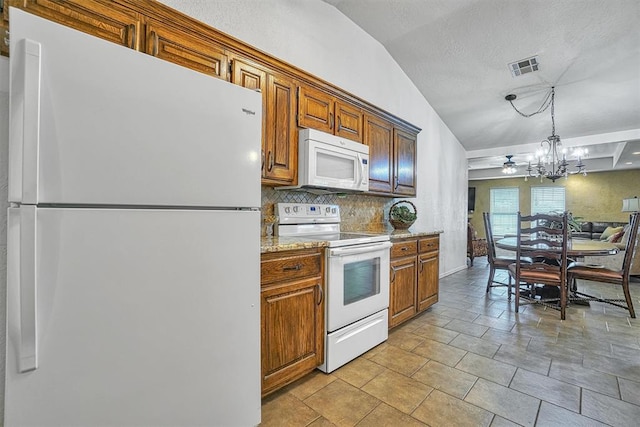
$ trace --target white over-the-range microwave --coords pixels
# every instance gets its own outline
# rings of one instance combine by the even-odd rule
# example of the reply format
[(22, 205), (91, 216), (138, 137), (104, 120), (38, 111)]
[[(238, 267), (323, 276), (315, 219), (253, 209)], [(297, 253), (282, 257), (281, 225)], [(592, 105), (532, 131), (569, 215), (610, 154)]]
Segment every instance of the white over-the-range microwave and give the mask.
[(316, 193), (357, 192), (369, 190), (369, 147), (363, 144), (313, 129), (303, 129), (299, 131), (298, 150), (299, 167), (298, 172), (298, 185), (294, 187), (281, 187), (277, 189), (299, 189)]

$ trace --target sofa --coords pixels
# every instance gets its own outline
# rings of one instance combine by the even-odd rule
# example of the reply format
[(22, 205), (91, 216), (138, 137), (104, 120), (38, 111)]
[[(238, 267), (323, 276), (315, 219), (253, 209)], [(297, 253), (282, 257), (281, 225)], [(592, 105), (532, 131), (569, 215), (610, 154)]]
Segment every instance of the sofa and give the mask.
[[(621, 269), (625, 251), (626, 244), (629, 237), (625, 228), (628, 224), (626, 223), (614, 222), (594, 221), (592, 222), (581, 222), (581, 232), (572, 231), (572, 238), (582, 238), (594, 240), (606, 240), (601, 238), (606, 231), (605, 237), (609, 234), (609, 239), (614, 236), (613, 242), (620, 250), (619, 254), (614, 255), (586, 257), (584, 261), (591, 264), (601, 265), (611, 269)], [(640, 276), (640, 247), (636, 246), (634, 258), (632, 262), (630, 274), (636, 276)], [(622, 227), (624, 232), (621, 237), (618, 233), (611, 234), (612, 229)], [(615, 239), (616, 235), (619, 239)]]
[(599, 240), (603, 232), (609, 227), (624, 227), (628, 223), (612, 222), (605, 222), (599, 221), (595, 222), (580, 222), (581, 232), (572, 232), (572, 238), (584, 238), (594, 240)]

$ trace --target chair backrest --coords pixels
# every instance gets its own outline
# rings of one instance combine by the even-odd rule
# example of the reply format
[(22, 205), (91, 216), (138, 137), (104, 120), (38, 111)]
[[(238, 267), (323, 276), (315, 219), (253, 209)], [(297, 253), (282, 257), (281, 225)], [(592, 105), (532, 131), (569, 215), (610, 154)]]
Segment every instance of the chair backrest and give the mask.
[(487, 255), (489, 263), (493, 263), (495, 258), (496, 258), (496, 254), (493, 235), (491, 225), (490, 215), (487, 211), (483, 213), (483, 218), (487, 243)]
[(623, 261), (622, 267), (623, 275), (628, 276), (630, 272), (632, 262), (634, 258), (635, 252), (638, 248), (638, 240), (640, 240), (640, 236), (638, 236), (638, 232), (640, 221), (640, 212), (635, 212), (637, 213), (632, 214), (629, 226), (629, 234), (627, 242), (625, 249), (625, 255)]
[[(566, 277), (568, 234), (568, 216), (566, 212), (561, 215), (540, 214), (532, 215), (523, 215), (518, 211), (517, 232), (517, 243), (516, 258), (520, 260), (526, 257), (534, 261), (526, 267), (541, 270), (546, 270), (559, 274), (561, 283), (565, 283)], [(521, 266), (521, 262), (516, 262), (517, 275)]]

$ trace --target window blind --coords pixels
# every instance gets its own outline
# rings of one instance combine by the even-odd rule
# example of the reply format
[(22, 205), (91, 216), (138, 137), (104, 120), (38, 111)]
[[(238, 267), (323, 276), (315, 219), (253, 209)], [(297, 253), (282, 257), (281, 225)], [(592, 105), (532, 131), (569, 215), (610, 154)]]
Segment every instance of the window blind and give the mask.
[(515, 234), (517, 230), (517, 213), (519, 209), (519, 188), (514, 187), (510, 188), (490, 188), (490, 212), (492, 225), (492, 229), (494, 236), (504, 236), (508, 234)]
[(558, 212), (565, 212), (565, 187), (552, 187), (531, 187), (531, 214), (545, 213), (553, 211)]

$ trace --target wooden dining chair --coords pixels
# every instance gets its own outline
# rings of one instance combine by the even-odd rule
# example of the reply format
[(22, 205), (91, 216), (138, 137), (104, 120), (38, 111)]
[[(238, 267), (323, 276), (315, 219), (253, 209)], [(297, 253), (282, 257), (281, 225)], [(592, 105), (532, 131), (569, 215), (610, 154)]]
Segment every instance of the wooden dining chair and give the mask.
[(568, 268), (568, 275), (569, 283), (574, 283), (578, 279), (586, 280), (613, 285), (621, 285), (625, 300), (619, 299), (598, 297), (575, 290), (573, 293), (578, 300), (595, 301), (606, 303), (623, 308), (628, 310), (631, 318), (636, 318), (629, 287), (629, 280), (631, 266), (633, 259), (635, 250), (638, 250), (638, 230), (640, 222), (640, 213), (637, 212), (632, 214), (629, 226), (629, 236), (626, 244), (624, 257), (622, 267), (620, 270), (601, 267), (595, 268), (587, 264), (578, 262), (570, 264)]
[(490, 269), (486, 290), (487, 294), (492, 287), (502, 287), (506, 286), (508, 291), (508, 299), (511, 300), (511, 292), (512, 280), (510, 274), (508, 278), (508, 283), (499, 282), (495, 280), (495, 274), (497, 270), (501, 270), (508, 271), (508, 267), (516, 261), (515, 257), (497, 257), (490, 216), (488, 212), (483, 212), (483, 218), (487, 243), (487, 258)]
[[(518, 211), (516, 261), (508, 267), (510, 275), (515, 280), (515, 312), (518, 312), (520, 303), (538, 303), (550, 307), (560, 309), (561, 319), (564, 320), (568, 298), (567, 279), (567, 262), (568, 228), (567, 213), (560, 215), (539, 214), (533, 215), (523, 215)], [(546, 296), (540, 293), (536, 285), (546, 285), (559, 287), (559, 296)], [(526, 285), (526, 289), (521, 289), (522, 284)], [(525, 257), (528, 262), (523, 262)]]

